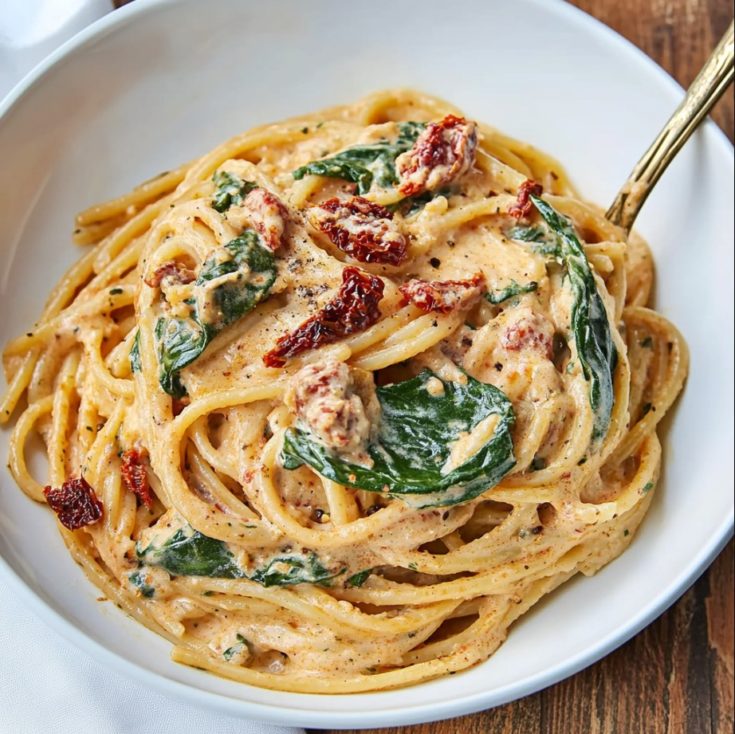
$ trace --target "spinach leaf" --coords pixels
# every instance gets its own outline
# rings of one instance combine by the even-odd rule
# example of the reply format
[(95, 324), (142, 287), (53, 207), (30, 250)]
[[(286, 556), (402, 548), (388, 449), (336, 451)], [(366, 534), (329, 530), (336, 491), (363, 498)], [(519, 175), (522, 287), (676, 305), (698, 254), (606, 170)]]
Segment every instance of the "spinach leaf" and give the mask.
[(213, 181), (216, 187), (216, 191), (212, 200), (212, 207), (218, 212), (223, 213), (229, 209), (233, 204), (237, 205), (242, 203), (245, 196), (252, 190), (258, 186), (255, 183), (243, 180), (233, 174), (226, 171), (218, 171), (213, 176)]
[(572, 223), (541, 198), (532, 195), (531, 199), (544, 220), (555, 239), (570, 282), (574, 298), (571, 317), (571, 328), (585, 378), (590, 384), (590, 403), (595, 415), (592, 437), (595, 442), (604, 437), (609, 427), (614, 400), (614, 373), (617, 363), (617, 351), (614, 345), (607, 313), (583, 247), (576, 234)]
[(425, 126), (424, 123), (411, 121), (398, 123), (399, 133), (395, 142), (383, 141), (371, 144), (350, 147), (333, 156), (308, 163), (292, 172), (294, 179), (299, 180), (308, 174), (344, 179), (357, 184), (357, 193), (362, 195), (370, 190), (374, 181), (381, 187), (387, 188), (398, 183), (398, 178), (395, 169), (395, 159), (402, 153), (410, 149)]
[(154, 587), (147, 584), (139, 571), (135, 571), (128, 575), (128, 578), (132, 585), (139, 589), (143, 597), (148, 598), (152, 598), (155, 593)]
[(428, 190), (414, 196), (407, 197), (393, 204), (385, 207), (391, 211), (400, 213), (405, 217), (413, 216), (419, 212), (430, 202), (438, 196), (443, 196), (447, 197), (452, 194), (452, 190), (446, 187), (436, 190)]
[(507, 230), (505, 234), (509, 239), (527, 242), (540, 242), (545, 240), (547, 235), (546, 231), (543, 227), (537, 226), (530, 226), (526, 227), (522, 226), (517, 226)]
[(535, 225), (526, 227), (522, 226), (513, 227), (504, 233), (510, 239), (532, 244), (531, 249), (535, 252), (552, 258), (561, 259), (561, 250), (556, 240), (548, 231), (547, 227)]
[(372, 572), (372, 569), (366, 569), (349, 577), (345, 582), (345, 587), (361, 587), (365, 582)]
[[(271, 250), (261, 244), (259, 235), (253, 229), (246, 229), (242, 234), (225, 245), (229, 259), (213, 256), (203, 263), (199, 276), (194, 285), (194, 290), (208, 288), (207, 284), (221, 277), (224, 281), (205, 294), (209, 301), (209, 307), (204, 315), (199, 312), (199, 303), (193, 300), (189, 318), (161, 318), (157, 321), (155, 332), (157, 342), (160, 372), (160, 384), (167, 393), (175, 397), (182, 397), (186, 392), (179, 378), (179, 371), (197, 358), (216, 335), (229, 325), (253, 309), (259, 303), (265, 299), (276, 278), (276, 260)], [(224, 277), (235, 274), (233, 278)]]
[(420, 134), (426, 128), (427, 124), (423, 122), (413, 121), (407, 121), (398, 123), (399, 132), (397, 140), (397, 144), (405, 150), (407, 150), (411, 148)]
[(179, 378), (179, 370), (192, 362), (202, 353), (208, 341), (206, 332), (199, 323), (192, 319), (161, 318), (156, 322), (155, 335), (158, 346), (159, 370), (159, 381), (162, 387), (166, 392), (174, 397), (181, 398), (186, 394), (186, 390)]
[(177, 530), (173, 535), (158, 546), (151, 544), (144, 549), (136, 545), (137, 558), (143, 563), (162, 567), (174, 576), (201, 576), (221, 578), (248, 578), (266, 587), (311, 583), (328, 586), (331, 579), (344, 573), (345, 569), (333, 572), (324, 567), (315, 553), (289, 553), (271, 558), (263, 567), (256, 569), (249, 577), (240, 567), (225, 542), (211, 538), (187, 526)]
[[(269, 248), (261, 244), (260, 236), (253, 229), (247, 229), (239, 236), (224, 246), (232, 257), (222, 263), (216, 256), (204, 262), (195, 286), (203, 286), (209, 282), (231, 274), (236, 274), (236, 278), (227, 281), (213, 290), (212, 298), (219, 315), (216, 321), (205, 323), (206, 330), (218, 332), (254, 308), (266, 295), (276, 278), (276, 269), (275, 256)], [(199, 322), (206, 322), (205, 318), (199, 313)]]
[(201, 576), (227, 578), (244, 578), (245, 575), (236, 562), (232, 554), (224, 542), (208, 537), (188, 526), (178, 530), (158, 547), (151, 545), (144, 549), (136, 545), (136, 554), (141, 562), (163, 568), (173, 575), (180, 576)]
[(267, 565), (255, 571), (250, 579), (266, 587), (293, 585), (303, 583), (313, 583), (324, 586), (328, 586), (331, 579), (343, 573), (345, 569), (332, 573), (322, 565), (316, 554), (312, 553), (306, 556), (301, 554), (291, 554), (279, 556), (269, 561)]
[[(512, 405), (506, 396), (494, 386), (482, 383), (468, 376), (466, 384), (442, 380), (427, 370), (407, 381), (377, 388), (377, 396), (382, 408), (381, 421), (375, 437), (367, 450), (374, 463), (370, 469), (343, 460), (323, 445), (315, 441), (309, 432), (298, 426), (286, 432), (280, 459), (286, 470), (308, 464), (325, 477), (350, 487), (395, 495), (424, 495), (419, 501), (420, 506), (446, 506), (470, 500), (496, 484), (515, 464), (510, 428), (514, 420)], [(463, 464), (445, 473), (441, 470), (451, 454), (451, 444), (491, 414), (499, 418), (493, 437)], [(429, 390), (441, 382), (441, 391)]]
[(532, 246), (532, 250), (536, 253), (559, 261), (562, 257), (562, 253), (560, 248), (555, 243), (545, 242), (539, 242)]
[(519, 284), (513, 279), (508, 286), (500, 290), (486, 293), (485, 297), (488, 302), (494, 305), (499, 304), (515, 296), (535, 291), (538, 286), (538, 282), (532, 281), (524, 285)]
[(129, 362), (133, 373), (141, 371), (140, 346), (140, 332), (136, 331), (132, 346), (129, 353)]
[(248, 647), (250, 650), (250, 645), (247, 639), (238, 632), (236, 635), (236, 644), (226, 649), (223, 653), (223, 657), (226, 661), (230, 661), (234, 656), (236, 654), (242, 651), (244, 647)]

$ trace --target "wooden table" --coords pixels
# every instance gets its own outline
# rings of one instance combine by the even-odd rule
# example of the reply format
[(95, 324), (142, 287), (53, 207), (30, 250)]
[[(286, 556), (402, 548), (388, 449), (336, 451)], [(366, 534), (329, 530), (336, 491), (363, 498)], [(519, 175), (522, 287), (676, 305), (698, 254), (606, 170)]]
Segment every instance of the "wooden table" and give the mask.
[[(734, 623), (733, 600), (734, 549), (732, 540), (706, 573), (671, 609), (624, 646), (581, 673), (548, 689), (505, 706), (477, 714), (436, 723), (379, 730), (385, 734), (611, 734), (722, 734), (733, 731), (733, 691)], [(690, 83), (733, 17), (731, 0), (571, 0), (576, 5), (611, 26), (650, 55), (685, 87)], [(731, 89), (715, 110), (714, 118), (733, 140), (733, 98)]]

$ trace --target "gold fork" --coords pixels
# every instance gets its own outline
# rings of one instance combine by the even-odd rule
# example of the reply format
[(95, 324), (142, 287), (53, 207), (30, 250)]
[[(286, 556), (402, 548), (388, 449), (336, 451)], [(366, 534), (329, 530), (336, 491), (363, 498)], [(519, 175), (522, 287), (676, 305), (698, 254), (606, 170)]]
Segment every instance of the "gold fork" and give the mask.
[(733, 80), (734, 60), (733, 22), (689, 88), (685, 97), (652, 144), (639, 161), (618, 193), (606, 216), (608, 220), (629, 232), (638, 214), (650, 192), (670, 163), (722, 95)]

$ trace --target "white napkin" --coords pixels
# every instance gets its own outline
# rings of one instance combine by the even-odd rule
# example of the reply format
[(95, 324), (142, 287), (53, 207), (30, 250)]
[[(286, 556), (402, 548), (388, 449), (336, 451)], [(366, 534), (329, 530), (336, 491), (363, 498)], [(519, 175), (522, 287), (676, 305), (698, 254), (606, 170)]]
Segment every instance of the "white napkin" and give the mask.
[[(164, 732), (234, 734), (299, 734), (302, 730), (272, 726), (205, 711), (162, 695), (99, 665), (96, 661), (58, 636), (15, 598), (12, 588), (0, 569), (0, 733), (5, 734), (142, 734)], [(0, 0), (0, 98), (28, 71), (50, 52), (82, 28), (110, 10), (109, 0)]]
[(0, 574), (0, 732), (7, 734), (140, 734), (168, 732), (183, 734), (198, 732), (206, 734), (296, 734), (299, 730), (268, 725), (202, 710), (178, 700), (173, 700), (98, 664), (95, 660), (60, 637), (39, 620), (13, 596), (13, 589)]

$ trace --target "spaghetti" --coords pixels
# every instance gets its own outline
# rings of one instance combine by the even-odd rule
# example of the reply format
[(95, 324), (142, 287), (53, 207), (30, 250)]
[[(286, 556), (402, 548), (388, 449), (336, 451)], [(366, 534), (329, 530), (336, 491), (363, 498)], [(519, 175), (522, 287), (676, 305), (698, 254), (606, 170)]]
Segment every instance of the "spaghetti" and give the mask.
[[(18, 484), (33, 500), (50, 503), (69, 551), (97, 586), (132, 616), (173, 643), (173, 659), (249, 684), (307, 693), (348, 693), (404, 686), (467, 668), (493, 654), (513, 621), (572, 575), (593, 573), (625, 550), (650, 504), (662, 460), (656, 427), (681, 390), (688, 365), (687, 348), (676, 328), (648, 306), (654, 270), (646, 244), (609, 224), (598, 208), (580, 200), (557, 161), (529, 146), (467, 119), (443, 101), (401, 89), (239, 135), (203, 157), (78, 216), (75, 240), (94, 247), (60, 280), (33, 330), (8, 344), (3, 356), (8, 389), (0, 405), (0, 422), (14, 419), (9, 466)], [(25, 464), (28, 441), (38, 433), (48, 455), (48, 487), (35, 480)]]

